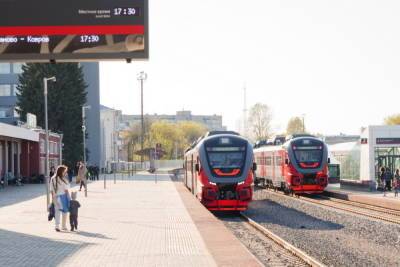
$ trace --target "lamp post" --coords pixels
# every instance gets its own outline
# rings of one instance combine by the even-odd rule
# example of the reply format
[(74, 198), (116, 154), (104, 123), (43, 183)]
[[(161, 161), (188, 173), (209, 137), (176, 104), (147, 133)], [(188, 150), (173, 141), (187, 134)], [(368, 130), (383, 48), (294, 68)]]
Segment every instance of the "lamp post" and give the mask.
[[(85, 111), (86, 109), (90, 109), (92, 107), (89, 105), (85, 106), (82, 106), (82, 124), (83, 142), (83, 160), (85, 168), (86, 168), (87, 164), (86, 163), (86, 118)], [(86, 178), (85, 187), (85, 197), (87, 197), (87, 180)]]
[(147, 75), (144, 71), (140, 71), (142, 72), (138, 73), (137, 78), (140, 82), (141, 86), (141, 166), (143, 170), (143, 159), (144, 153), (143, 155), (144, 145), (144, 124), (143, 105), (143, 84), (146, 79), (147, 79)]
[(45, 116), (45, 131), (46, 135), (45, 140), (45, 152), (46, 156), (45, 165), (45, 173), (46, 193), (46, 208), (47, 210), (50, 204), (49, 185), (49, 140), (48, 119), (48, 103), (47, 99), (48, 91), (48, 81), (51, 81), (56, 82), (56, 77), (52, 76), (54, 77), (47, 78), (43, 78), (44, 90), (44, 96)]
[(303, 129), (303, 133), (305, 133), (305, 124), (304, 120), (305, 118), (305, 114), (302, 114), (302, 123)]

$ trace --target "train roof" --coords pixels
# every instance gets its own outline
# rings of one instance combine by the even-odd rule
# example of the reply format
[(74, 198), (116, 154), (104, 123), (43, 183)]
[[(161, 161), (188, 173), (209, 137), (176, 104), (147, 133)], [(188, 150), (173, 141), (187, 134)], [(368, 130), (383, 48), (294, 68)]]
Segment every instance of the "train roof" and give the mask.
[(189, 146), (185, 151), (185, 153), (189, 151), (195, 147), (203, 140), (209, 137), (219, 135), (225, 134), (226, 135), (233, 135), (239, 137), (241, 137), (240, 134), (234, 131), (209, 131), (204, 135), (200, 137)]
[(275, 150), (278, 148), (287, 147), (290, 141), (291, 141), (298, 138), (306, 137), (319, 140), (323, 142), (324, 141), (314, 135), (306, 134), (296, 134), (298, 135), (293, 135), (287, 136), (284, 143), (279, 143), (274, 142), (274, 143), (269, 142), (265, 142), (257, 143), (253, 146), (254, 149), (258, 149), (263, 148), (263, 150), (268, 151)]
[(240, 136), (240, 134), (234, 131), (211, 131), (207, 132), (204, 136), (205, 137), (217, 135), (222, 134), (228, 134)]

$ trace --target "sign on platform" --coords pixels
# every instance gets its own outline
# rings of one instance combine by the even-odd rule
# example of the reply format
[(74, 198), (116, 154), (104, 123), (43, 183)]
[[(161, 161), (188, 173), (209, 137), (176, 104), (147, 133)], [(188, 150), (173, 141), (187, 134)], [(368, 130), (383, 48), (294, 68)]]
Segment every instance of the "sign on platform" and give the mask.
[(0, 61), (7, 61), (67, 61), (122, 59), (148, 59), (148, 0), (62, 0), (58, 1), (50, 0), (0, 0)]

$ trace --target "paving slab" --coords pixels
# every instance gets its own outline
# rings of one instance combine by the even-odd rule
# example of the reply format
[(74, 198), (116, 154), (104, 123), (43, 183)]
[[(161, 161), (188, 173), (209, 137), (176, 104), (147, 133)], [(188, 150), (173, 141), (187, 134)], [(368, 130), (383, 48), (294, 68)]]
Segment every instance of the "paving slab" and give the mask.
[[(54, 222), (48, 222), (45, 207), (44, 185), (31, 185), (24, 187), (14, 187), (0, 192), (0, 257), (2, 266), (216, 266), (216, 262), (206, 246), (192, 219), (184, 206), (174, 185), (165, 174), (159, 176), (156, 184), (152, 176), (141, 175), (134, 180), (118, 180), (115, 185), (112, 180), (107, 180), (107, 189), (103, 190), (103, 181), (93, 182), (89, 185), (88, 198), (85, 198), (83, 192), (77, 195), (82, 207), (79, 211), (79, 231), (75, 233), (71, 232), (58, 233), (54, 229)], [(20, 201), (15, 195), (26, 195)]]
[(400, 211), (400, 193), (398, 197), (395, 197), (393, 191), (386, 193), (385, 197), (382, 192), (377, 191), (371, 192), (360, 191), (348, 189), (343, 189), (338, 185), (329, 185), (325, 191), (326, 195), (337, 198), (373, 205)]

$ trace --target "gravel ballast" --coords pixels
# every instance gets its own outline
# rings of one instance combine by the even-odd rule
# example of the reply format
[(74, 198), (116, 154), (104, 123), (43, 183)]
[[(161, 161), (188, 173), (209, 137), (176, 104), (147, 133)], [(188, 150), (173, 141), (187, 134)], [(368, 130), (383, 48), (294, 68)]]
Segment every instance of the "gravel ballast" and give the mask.
[(266, 266), (308, 266), (308, 265), (285, 249), (280, 246), (270, 239), (255, 229), (248, 225), (249, 224), (239, 217), (231, 216), (218, 216), (224, 223), (226, 227), (232, 231), (235, 235), (249, 250), (254, 255)]
[(282, 238), (328, 266), (400, 266), (400, 226), (390, 223), (383, 222), (331, 208), (319, 206), (301, 201), (296, 198), (273, 194), (265, 190), (256, 190), (253, 201), (245, 214)]

